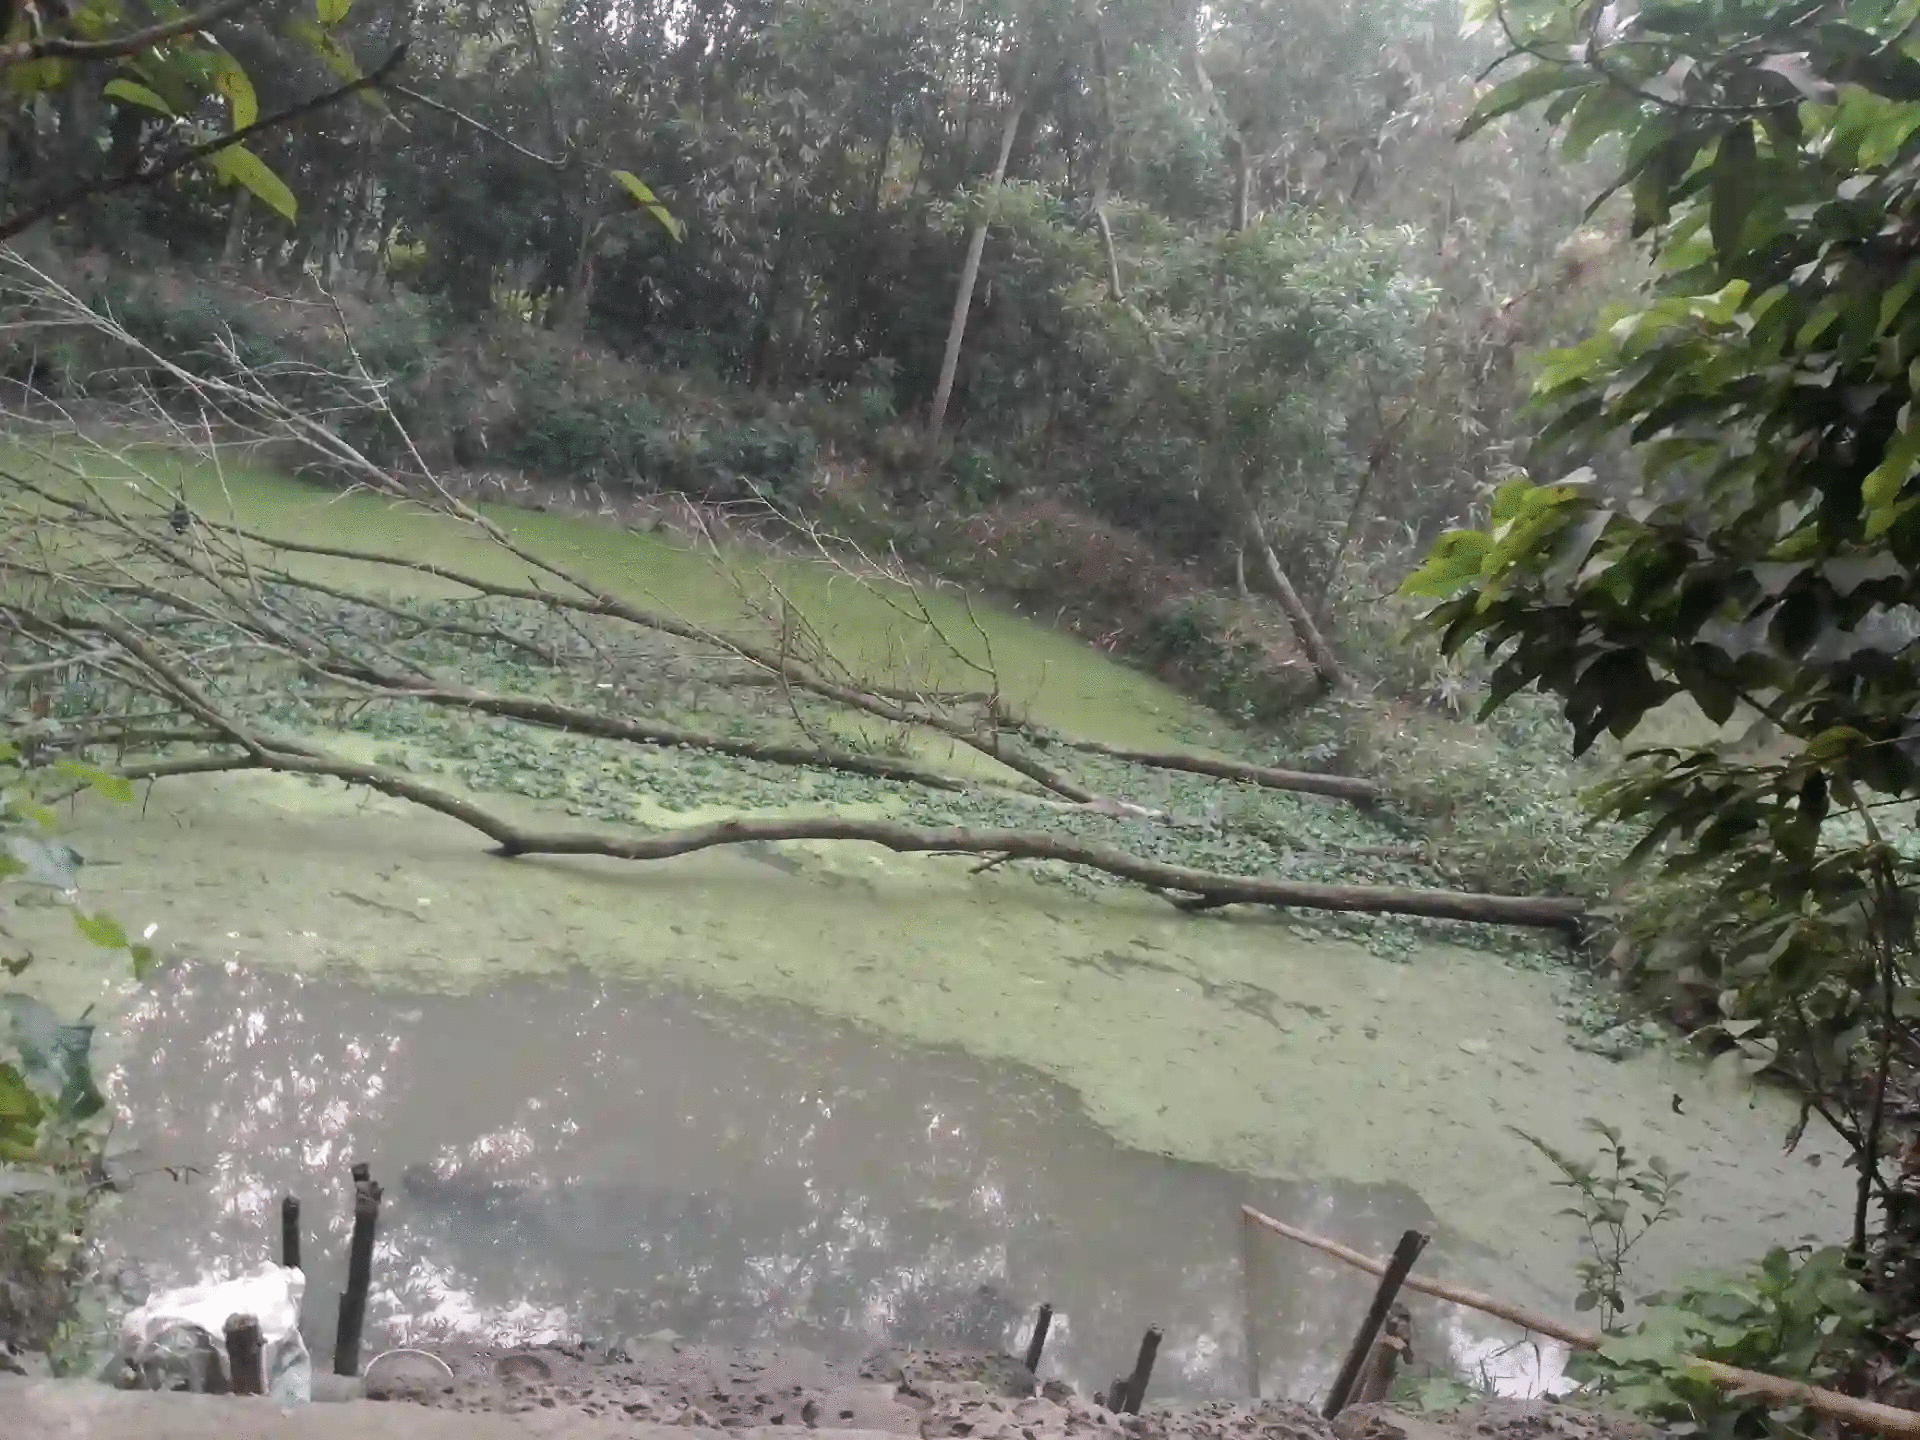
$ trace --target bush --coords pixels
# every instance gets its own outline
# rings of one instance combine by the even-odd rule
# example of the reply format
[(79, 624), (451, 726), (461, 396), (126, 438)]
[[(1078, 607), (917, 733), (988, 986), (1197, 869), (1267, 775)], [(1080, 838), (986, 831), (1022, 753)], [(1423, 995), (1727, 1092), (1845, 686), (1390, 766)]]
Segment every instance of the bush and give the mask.
[(817, 445), (810, 432), (773, 418), (696, 418), (667, 411), (646, 394), (615, 397), (569, 382), (572, 378), (546, 365), (526, 372), (515, 388), (513, 429), (498, 448), (505, 459), (534, 475), (642, 490), (672, 491), (707, 502), (735, 502), (762, 498), (774, 503), (792, 503), (805, 494), (813, 480)]
[(1145, 616), (1134, 652), (1148, 668), (1229, 716), (1255, 725), (1276, 722), (1296, 710), (1317, 688), (1312, 672), (1300, 659), (1290, 634), (1256, 617), (1250, 607), (1216, 595), (1197, 594), (1173, 598)]

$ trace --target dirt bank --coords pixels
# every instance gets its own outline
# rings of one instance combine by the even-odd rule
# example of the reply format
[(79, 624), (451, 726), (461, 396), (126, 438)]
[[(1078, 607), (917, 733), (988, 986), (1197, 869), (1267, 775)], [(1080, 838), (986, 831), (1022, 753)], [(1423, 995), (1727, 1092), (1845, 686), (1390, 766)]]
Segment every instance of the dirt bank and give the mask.
[(369, 1384), (370, 1398), (306, 1406), (285, 1415), (264, 1402), (112, 1390), (102, 1385), (0, 1377), (0, 1440), (318, 1440), (517, 1440), (529, 1436), (590, 1440), (884, 1440), (888, 1434), (978, 1440), (1057, 1440), (1076, 1435), (1132, 1440), (1656, 1440), (1656, 1432), (1636, 1420), (1553, 1402), (1493, 1401), (1449, 1414), (1425, 1416), (1390, 1406), (1354, 1406), (1330, 1426), (1308, 1407), (1288, 1402), (1212, 1403), (1118, 1415), (1055, 1382), (1036, 1383), (1013, 1358), (892, 1351), (849, 1366), (791, 1350), (746, 1351), (655, 1342), (627, 1351), (594, 1352), (582, 1347), (545, 1347), (500, 1353), (471, 1348), (440, 1350), (454, 1371), (452, 1382)]
[(572, 1414), (585, 1426), (612, 1420), (722, 1431), (731, 1437), (770, 1435), (782, 1427), (974, 1440), (1323, 1440), (1651, 1440), (1656, 1432), (1635, 1419), (1546, 1401), (1492, 1401), (1443, 1416), (1424, 1416), (1390, 1406), (1355, 1406), (1330, 1425), (1313, 1408), (1285, 1400), (1146, 1406), (1139, 1415), (1118, 1414), (1056, 1379), (1035, 1379), (1014, 1356), (891, 1348), (854, 1363), (836, 1361), (796, 1348), (740, 1349), (689, 1344), (664, 1337), (606, 1351), (588, 1346), (546, 1346), (502, 1351), (476, 1347), (435, 1347), (454, 1374), (367, 1385), (370, 1394), (440, 1409), (543, 1418)]

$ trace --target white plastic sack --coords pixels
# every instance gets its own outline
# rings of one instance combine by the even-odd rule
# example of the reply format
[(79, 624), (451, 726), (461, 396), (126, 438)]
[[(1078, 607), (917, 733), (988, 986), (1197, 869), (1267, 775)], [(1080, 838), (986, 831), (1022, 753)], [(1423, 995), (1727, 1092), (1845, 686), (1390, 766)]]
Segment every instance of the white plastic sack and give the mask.
[(224, 1375), (226, 1367), (224, 1328), (229, 1317), (240, 1312), (254, 1316), (260, 1324), (263, 1349), (262, 1364), (269, 1397), (283, 1405), (305, 1403), (311, 1399), (311, 1361), (298, 1330), (298, 1317), (304, 1282), (302, 1271), (269, 1263), (248, 1274), (159, 1293), (127, 1315), (122, 1324), (122, 1354), (144, 1371), (151, 1367), (193, 1370), (195, 1353), (204, 1358), (200, 1363), (217, 1363)]

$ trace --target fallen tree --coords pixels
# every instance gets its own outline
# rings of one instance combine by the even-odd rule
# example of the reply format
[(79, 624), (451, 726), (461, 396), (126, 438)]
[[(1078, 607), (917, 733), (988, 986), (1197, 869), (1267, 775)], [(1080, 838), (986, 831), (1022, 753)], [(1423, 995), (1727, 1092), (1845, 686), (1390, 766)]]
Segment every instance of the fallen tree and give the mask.
[(1406, 887), (1343, 885), (1239, 876), (1153, 861), (1113, 848), (1046, 831), (911, 826), (894, 822), (827, 815), (736, 819), (637, 833), (543, 830), (520, 825), (471, 801), (394, 769), (357, 762), (284, 740), (275, 739), (227, 756), (207, 755), (122, 765), (121, 773), (131, 779), (248, 770), (331, 777), (417, 804), (462, 822), (494, 841), (499, 856), (594, 856), (633, 861), (660, 861), (722, 846), (783, 841), (868, 842), (898, 853), (961, 854), (1059, 862), (1100, 871), (1162, 893), (1208, 902), (1209, 907), (1237, 904), (1361, 913), (1383, 913), (1577, 932), (1586, 908), (1573, 899), (1485, 895)]
[[(419, 555), (266, 532), (232, 514), (199, 514), (128, 446), (71, 454), (80, 426), (36, 452), (36, 473), (3, 468), (0, 649), (13, 675), (100, 686), (92, 712), (39, 725), (32, 742), (70, 753), (109, 753), (126, 776), (149, 779), (250, 769), (335, 778), (439, 812), (485, 835), (501, 855), (596, 855), (647, 862), (750, 841), (870, 842), (898, 852), (986, 856), (989, 866), (1054, 861), (1139, 885), (1190, 911), (1240, 905), (1402, 915), (1577, 932), (1584, 910), (1576, 899), (1280, 878), (1157, 859), (1155, 826), (1225, 835), (1225, 820), (1182, 818), (1106, 793), (1039, 757), (1049, 749), (1256, 786), (1372, 802), (1379, 788), (1361, 779), (1103, 745), (1016, 720), (990, 659), (968, 655), (908, 588), (905, 615), (986, 683), (972, 692), (863, 676), (838, 658), (774, 579), (741, 595), (760, 635), (696, 623), (609, 592), (516, 536), (442, 485), (419, 458), (401, 480), (231, 358), (213, 378), (183, 368), (32, 272), (33, 299), (63, 325), (92, 324), (131, 352), (135, 374), (161, 374), (250, 443), (298, 443), (336, 480), (433, 513), (526, 569), (524, 583)], [(923, 824), (831, 814), (733, 819), (674, 828), (547, 830), (510, 821), (477, 800), (389, 763), (361, 763), (318, 741), (314, 705), (351, 717), (371, 707), (424, 707), (585, 740), (693, 750), (774, 766), (833, 771), (915, 790), (988, 795), (981, 782), (836, 734), (837, 717), (945, 738), (1005, 768), (989, 810), (1006, 816), (1010, 785), (1041, 801), (1046, 824)], [(663, 656), (706, 655), (765, 678), (768, 709), (727, 727), (693, 728), (654, 713)], [(453, 612), (400, 604), (308, 562), (340, 562), (453, 586), (490, 610)], [(349, 400), (384, 416), (379, 389), (347, 377), (302, 376), (303, 385), (332, 384)], [(512, 651), (521, 684), (488, 683), (493, 651)], [(309, 708), (296, 736), (272, 718), (297, 693)], [(136, 398), (148, 425), (166, 426), (169, 412), (149, 390)], [(171, 432), (176, 447), (214, 444), (209, 425)], [(1090, 812), (1127, 845), (1076, 834)]]

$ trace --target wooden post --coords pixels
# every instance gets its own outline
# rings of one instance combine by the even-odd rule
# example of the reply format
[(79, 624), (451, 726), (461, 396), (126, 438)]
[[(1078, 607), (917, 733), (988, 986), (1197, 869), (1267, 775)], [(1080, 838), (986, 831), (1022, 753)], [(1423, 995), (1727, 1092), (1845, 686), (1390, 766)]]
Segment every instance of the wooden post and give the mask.
[(281, 1205), (281, 1265), (286, 1268), (301, 1269), (300, 1202), (296, 1197), (289, 1195), (283, 1198)]
[(1125, 1387), (1124, 1408), (1126, 1413), (1137, 1414), (1144, 1397), (1162, 1337), (1162, 1331), (1156, 1326), (1148, 1328), (1143, 1337), (1133, 1372)]
[(232, 1394), (240, 1396), (265, 1394), (262, 1347), (262, 1333), (258, 1319), (250, 1314), (236, 1313), (227, 1318), (224, 1329)]
[(1381, 1279), (1360, 1329), (1335, 1381), (1322, 1412), (1324, 1418), (1332, 1419), (1343, 1409), (1352, 1393), (1371, 1350), (1405, 1279), (1428, 1242), (1427, 1236), (1415, 1230), (1408, 1230), (1403, 1234)]
[(1260, 1398), (1260, 1363), (1256, 1272), (1259, 1255), (1259, 1239), (1253, 1221), (1242, 1208), (1242, 1227), (1243, 1304), (1244, 1308), (1243, 1331), (1247, 1365), (1247, 1384), (1250, 1395), (1256, 1400)]
[(364, 1164), (355, 1164), (352, 1170), (355, 1187), (354, 1217), (346, 1288), (341, 1297), (334, 1358), (334, 1374), (353, 1377), (359, 1370), (359, 1353), (370, 1279), (374, 1236), (381, 1200), (381, 1187), (370, 1178), (369, 1168)]
[(1053, 1306), (1049, 1302), (1040, 1304), (1034, 1329), (1025, 1354), (1025, 1365), (1030, 1373), (1036, 1373), (1043, 1354), (1053, 1313)]

